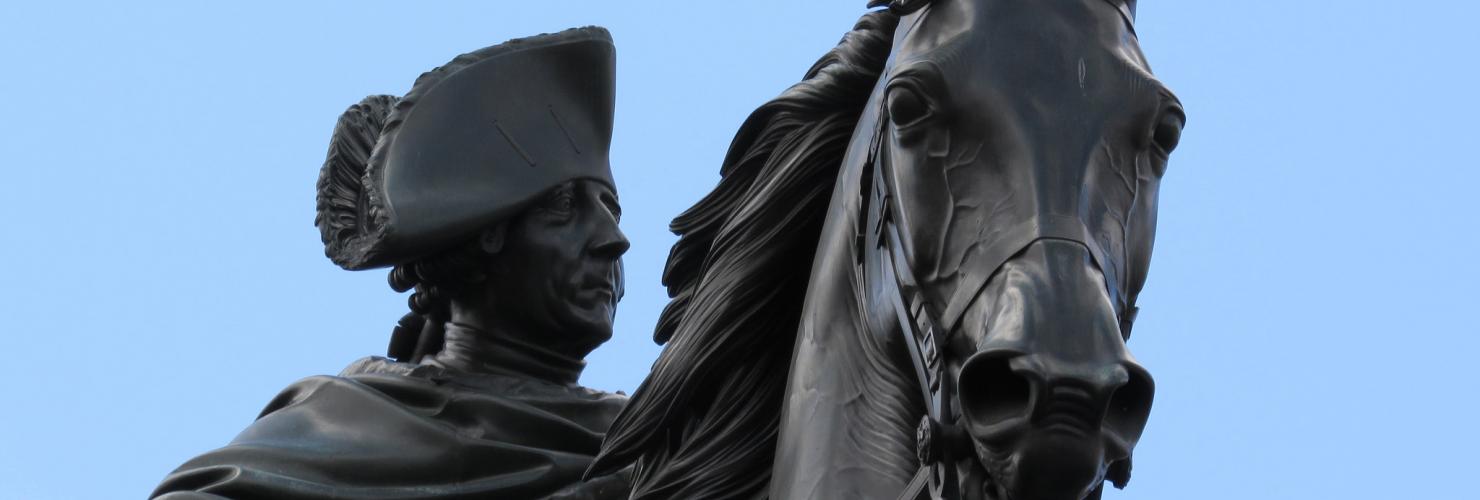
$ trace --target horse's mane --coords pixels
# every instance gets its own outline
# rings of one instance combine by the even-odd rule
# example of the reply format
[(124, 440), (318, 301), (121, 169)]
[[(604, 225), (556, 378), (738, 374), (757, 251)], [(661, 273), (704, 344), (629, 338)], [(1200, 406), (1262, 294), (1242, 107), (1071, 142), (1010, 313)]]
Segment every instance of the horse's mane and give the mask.
[(712, 192), (673, 221), (670, 229), (681, 237), (671, 250), (663, 280), (672, 298), (656, 326), (655, 341), (669, 344), (614, 424), (590, 472), (598, 476), (635, 463), (633, 498), (763, 498), (767, 494), (787, 376), (813, 259), (845, 150), (888, 55), (898, 17), (885, 10), (865, 14), (840, 43), (812, 66), (803, 80), (754, 111), (739, 129), (723, 163), (720, 182)]

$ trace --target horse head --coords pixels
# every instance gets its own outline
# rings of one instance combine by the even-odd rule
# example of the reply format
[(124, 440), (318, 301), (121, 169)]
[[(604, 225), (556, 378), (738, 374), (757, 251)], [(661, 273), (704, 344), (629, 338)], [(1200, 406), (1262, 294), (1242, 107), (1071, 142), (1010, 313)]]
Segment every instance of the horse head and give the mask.
[(1158, 184), (1185, 118), (1176, 99), (1151, 75), (1133, 32), (1134, 6), (1123, 0), (894, 0), (887, 10), (871, 11), (796, 84), (752, 113), (736, 134), (715, 189), (670, 226), (678, 236), (663, 276), (671, 297), (654, 335), (666, 348), (611, 429), (588, 475), (610, 474), (632, 465), (633, 499), (710, 498), (917, 498), (928, 483), (931, 497), (1042, 500), (1098, 498), (1103, 479), (1122, 486), (1129, 477), (1130, 455), (1146, 422), (1153, 393), (1152, 379), (1126, 350), (1136, 297), (1146, 277), (1155, 227)]
[(862, 123), (856, 135), (871, 134), (862, 183), (868, 216), (859, 218), (869, 331), (906, 338), (929, 411), (921, 426), (921, 460), (936, 467), (931, 482), (939, 495), (975, 498), (1079, 500), (1096, 495), (1107, 478), (1119, 488), (1129, 479), (1131, 453), (1147, 421), (1154, 390), (1152, 378), (1126, 349), (1137, 296), (1145, 281), (1155, 235), (1158, 185), (1186, 118), (1176, 98), (1151, 73), (1134, 35), (1134, 4), (1121, 0), (896, 0), (890, 7), (901, 14), (892, 54), (874, 95), (879, 109), (873, 123)]

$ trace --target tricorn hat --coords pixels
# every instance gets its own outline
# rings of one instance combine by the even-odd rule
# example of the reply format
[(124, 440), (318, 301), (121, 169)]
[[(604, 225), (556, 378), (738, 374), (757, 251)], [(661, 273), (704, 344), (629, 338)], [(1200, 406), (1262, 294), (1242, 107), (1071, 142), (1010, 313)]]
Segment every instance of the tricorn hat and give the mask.
[(565, 181), (586, 178), (612, 185), (608, 155), (613, 122), (615, 49), (608, 32), (597, 26), (513, 40), (469, 53), (422, 75), (404, 97), (373, 96), (347, 110), (338, 122), (319, 181), (316, 224), (321, 231), (327, 256), (344, 269), (359, 270), (401, 264), (441, 251), (514, 214), (545, 191)]

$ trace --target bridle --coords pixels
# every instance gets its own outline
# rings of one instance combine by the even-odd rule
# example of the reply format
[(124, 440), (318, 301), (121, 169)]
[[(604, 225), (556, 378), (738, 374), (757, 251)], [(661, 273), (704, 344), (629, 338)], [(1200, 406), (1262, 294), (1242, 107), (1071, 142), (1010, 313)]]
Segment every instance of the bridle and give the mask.
[(955, 464), (964, 452), (958, 444), (969, 438), (954, 423), (958, 417), (953, 412), (956, 381), (949, 377), (943, 362), (942, 350), (958, 327), (965, 311), (996, 271), (1014, 256), (1033, 243), (1049, 238), (1083, 245), (1103, 272), (1112, 301), (1116, 302), (1122, 339), (1128, 339), (1138, 309), (1119, 288), (1119, 280), (1087, 224), (1076, 217), (1048, 214), (1033, 214), (998, 233), (992, 244), (965, 261), (960, 274), (965, 278), (943, 308), (931, 302), (910, 267), (899, 227), (895, 223), (899, 207), (887, 172), (891, 169), (885, 135), (890, 119), (881, 109), (862, 175), (871, 176), (868, 211), (858, 251), (866, 278), (865, 294), (874, 295), (865, 302), (887, 301), (893, 308), (902, 339), (907, 347), (921, 395), (928, 409), (917, 428), (917, 457), (922, 465), (900, 496), (900, 500), (958, 500)]
[[(890, 303), (909, 354), (927, 411), (917, 428), (917, 455), (921, 467), (898, 498), (902, 500), (954, 500), (960, 497), (954, 464), (964, 452), (958, 444), (969, 438), (954, 424), (957, 416), (952, 413), (956, 381), (949, 377), (942, 359), (942, 350), (958, 327), (962, 316), (995, 272), (1014, 256), (1033, 243), (1045, 239), (1069, 241), (1085, 247), (1106, 279), (1106, 287), (1116, 307), (1122, 339), (1128, 339), (1138, 311), (1134, 295), (1120, 288), (1120, 279), (1087, 225), (1080, 217), (1051, 214), (1033, 214), (999, 231), (992, 244), (963, 263), (960, 275), (965, 277), (943, 308), (929, 300), (909, 264), (899, 227), (895, 224), (899, 207), (886, 171), (891, 168), (884, 134), (891, 120), (882, 105), (862, 175), (870, 177), (866, 229), (859, 231), (861, 264), (864, 270), (868, 303), (881, 299)], [(926, 7), (932, 0), (871, 0), (869, 7), (886, 6), (901, 18)], [(1106, 0), (1116, 8), (1133, 34), (1137, 0)]]

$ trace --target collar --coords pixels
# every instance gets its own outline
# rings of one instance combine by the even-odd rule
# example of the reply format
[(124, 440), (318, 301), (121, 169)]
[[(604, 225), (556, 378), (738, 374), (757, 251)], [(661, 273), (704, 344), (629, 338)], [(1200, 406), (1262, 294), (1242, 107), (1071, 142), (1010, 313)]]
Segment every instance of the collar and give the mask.
[(585, 361), (515, 338), (511, 335), (481, 330), (465, 324), (448, 322), (445, 331), (444, 347), (435, 357), (425, 363), (456, 371), (471, 373), (484, 373), (501, 374), (542, 380), (562, 385), (575, 385), (585, 365)]

